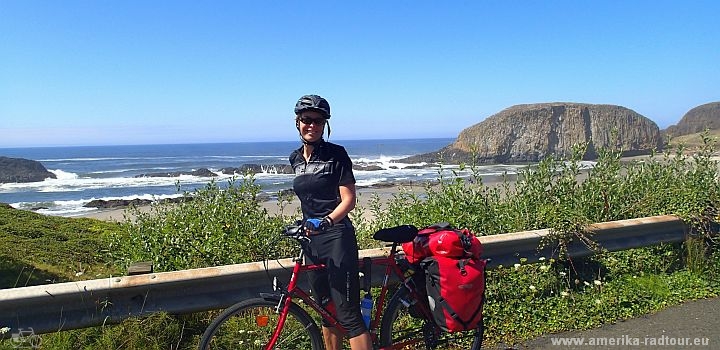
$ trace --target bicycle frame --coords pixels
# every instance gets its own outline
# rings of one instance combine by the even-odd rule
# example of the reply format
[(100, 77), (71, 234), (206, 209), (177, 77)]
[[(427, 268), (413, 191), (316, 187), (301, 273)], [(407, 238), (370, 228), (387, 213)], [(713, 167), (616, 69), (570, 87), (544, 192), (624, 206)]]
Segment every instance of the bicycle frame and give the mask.
[[(322, 318), (338, 329), (343, 335), (347, 335), (347, 331), (337, 320), (334, 315), (310, 296), (308, 292), (298, 286), (298, 278), (304, 272), (318, 270), (326, 267), (322, 264), (303, 264), (304, 252), (301, 247), (299, 255), (293, 259), (294, 263), (293, 270), (286, 290), (280, 291), (281, 287), (275, 283), (276, 292), (281, 292), (276, 310), (280, 315), (277, 325), (270, 342), (266, 347), (266, 350), (271, 350), (274, 346), (282, 331), (293, 298), (299, 298), (323, 317)], [(386, 266), (380, 293), (376, 299), (374, 313), (370, 321), (369, 333), (375, 346), (379, 346), (378, 332), (386, 301), (390, 279), (393, 276), (397, 277), (401, 282), (406, 280), (404, 273), (396, 261), (397, 253), (397, 243), (392, 243), (390, 254), (384, 257), (375, 258), (371, 259), (371, 265)], [(387, 350), (400, 348), (409, 344), (399, 344), (389, 347), (378, 348), (382, 350)], [(361, 258), (358, 262), (360, 272), (364, 267), (364, 263)], [(423, 314), (429, 317), (430, 311), (421, 306)], [(415, 289), (409, 286), (411, 294), (417, 296)]]

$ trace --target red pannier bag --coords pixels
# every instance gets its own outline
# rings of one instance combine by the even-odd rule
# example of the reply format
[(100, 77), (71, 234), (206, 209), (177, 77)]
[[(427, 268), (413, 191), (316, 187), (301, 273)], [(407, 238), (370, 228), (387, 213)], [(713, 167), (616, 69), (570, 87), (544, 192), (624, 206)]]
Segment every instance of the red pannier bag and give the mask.
[(480, 259), (482, 248), (480, 241), (467, 229), (455, 229), (448, 222), (443, 222), (421, 229), (414, 240), (403, 244), (402, 248), (409, 263), (419, 264), (421, 273), (416, 275), (424, 276), (424, 287), (428, 300), (428, 305), (432, 313), (434, 320), (444, 331), (453, 332), (476, 329), (482, 320), (482, 311), (484, 300), (486, 260)]
[(450, 332), (464, 331), (478, 328), (483, 318), (483, 311), (485, 283), (485, 270), (486, 260), (473, 258), (458, 259), (439, 256), (427, 257), (420, 263), (425, 273), (425, 285), (430, 309), (437, 325), (445, 331)]
[(406, 257), (410, 263), (418, 263), (425, 258), (431, 256), (442, 256), (452, 258), (466, 258), (470, 257), (479, 258), (482, 252), (482, 247), (480, 243), (470, 231), (466, 229), (456, 229), (446, 222), (442, 222), (419, 230), (417, 236), (413, 241), (401, 244)]

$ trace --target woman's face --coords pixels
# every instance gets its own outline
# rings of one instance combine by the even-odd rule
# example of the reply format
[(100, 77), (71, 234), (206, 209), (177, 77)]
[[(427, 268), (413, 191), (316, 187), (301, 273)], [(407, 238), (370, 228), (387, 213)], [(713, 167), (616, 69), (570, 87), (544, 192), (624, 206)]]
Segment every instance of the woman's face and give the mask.
[(303, 139), (309, 142), (314, 142), (318, 140), (322, 137), (326, 120), (320, 112), (309, 110), (308, 111), (304, 111), (297, 117), (300, 134)]

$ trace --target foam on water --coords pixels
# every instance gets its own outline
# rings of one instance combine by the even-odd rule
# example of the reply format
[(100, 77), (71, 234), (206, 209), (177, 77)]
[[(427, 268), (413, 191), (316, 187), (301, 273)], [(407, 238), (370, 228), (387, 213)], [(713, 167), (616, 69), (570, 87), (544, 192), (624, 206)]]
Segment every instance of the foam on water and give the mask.
[(93, 207), (84, 207), (84, 205), (92, 201), (97, 200), (111, 201), (112, 200), (131, 200), (135, 199), (155, 201), (164, 199), (175, 198), (182, 196), (182, 194), (164, 195), (159, 195), (147, 193), (143, 194), (115, 197), (92, 198), (77, 200), (65, 200), (46, 202), (24, 202), (10, 203), (11, 206), (18, 209), (35, 210), (39, 213), (47, 215), (62, 216), (78, 216), (97, 211), (100, 209)]
[(47, 170), (56, 175), (56, 179), (61, 181), (64, 180), (73, 179), (77, 179), (78, 175), (74, 173), (68, 172), (58, 169), (54, 170)]

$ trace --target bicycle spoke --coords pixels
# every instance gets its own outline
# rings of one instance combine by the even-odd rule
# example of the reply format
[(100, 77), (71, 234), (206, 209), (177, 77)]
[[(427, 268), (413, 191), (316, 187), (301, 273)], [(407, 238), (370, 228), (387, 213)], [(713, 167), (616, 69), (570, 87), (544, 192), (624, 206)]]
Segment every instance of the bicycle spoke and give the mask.
[(381, 334), (381, 340), (383, 347), (392, 345), (394, 349), (414, 349), (418, 350), (435, 349), (448, 349), (453, 350), (458, 349), (480, 349), (482, 334), (475, 331), (452, 333), (441, 332), (432, 322), (422, 319), (419, 312), (408, 308), (408, 290), (400, 289), (393, 297), (389, 303), (382, 321)]
[[(218, 317), (219, 321), (212, 325), (203, 337), (201, 348), (207, 350), (244, 349), (264, 349), (271, 339), (279, 321), (280, 315), (275, 312), (276, 303), (259, 299), (240, 304), (232, 309), (228, 309), (225, 315)], [(310, 318), (294, 304), (287, 316), (282, 330), (273, 349), (281, 350), (292, 349), (313, 349), (320, 345), (319, 331)]]
[(392, 315), (386, 314), (385, 317), (389, 317), (393, 320), (391, 328), (387, 331), (391, 332), (386, 336), (389, 341), (389, 344), (393, 344), (397, 346), (403, 345), (402, 349), (426, 349), (423, 330), (425, 321), (412, 317), (409, 312), (408, 308), (401, 304), (393, 310), (388, 310), (394, 314)]

